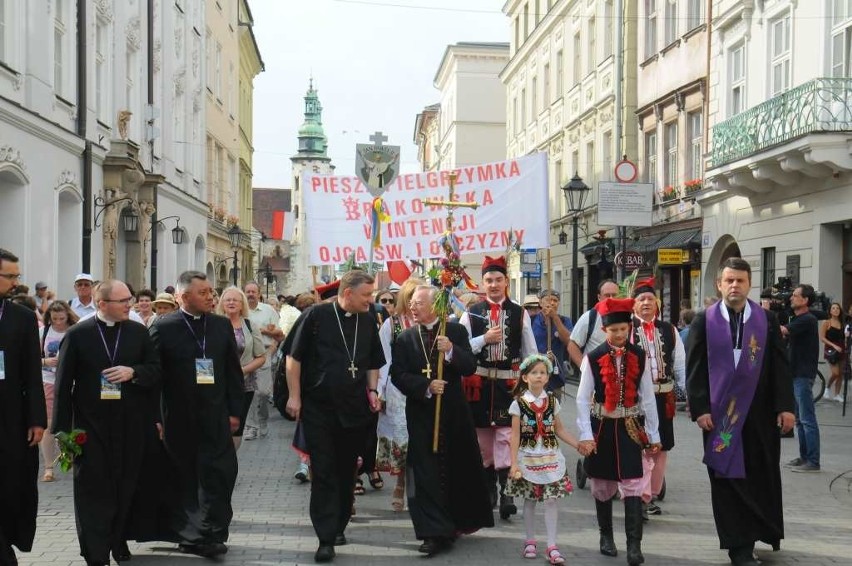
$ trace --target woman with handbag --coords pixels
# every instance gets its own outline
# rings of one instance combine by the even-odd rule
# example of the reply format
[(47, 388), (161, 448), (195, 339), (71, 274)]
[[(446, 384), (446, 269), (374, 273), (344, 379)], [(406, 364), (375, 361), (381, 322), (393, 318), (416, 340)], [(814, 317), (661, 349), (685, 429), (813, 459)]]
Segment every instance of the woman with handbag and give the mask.
[(822, 323), (820, 329), (820, 338), (824, 345), (824, 357), (830, 368), (830, 378), (826, 386), (825, 399), (829, 400), (842, 401), (842, 396), (840, 392), (842, 381), (845, 344), (842, 316), (842, 309), (839, 303), (832, 303), (829, 310), (830, 318)]

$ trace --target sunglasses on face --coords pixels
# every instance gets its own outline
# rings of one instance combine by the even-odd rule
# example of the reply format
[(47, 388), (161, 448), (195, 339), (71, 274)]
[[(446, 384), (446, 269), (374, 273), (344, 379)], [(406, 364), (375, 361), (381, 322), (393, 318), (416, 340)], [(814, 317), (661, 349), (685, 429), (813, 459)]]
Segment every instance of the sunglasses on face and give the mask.
[(394, 299), (390, 298), (382, 298), (378, 301), (382, 304), (392, 304), (394, 301)]

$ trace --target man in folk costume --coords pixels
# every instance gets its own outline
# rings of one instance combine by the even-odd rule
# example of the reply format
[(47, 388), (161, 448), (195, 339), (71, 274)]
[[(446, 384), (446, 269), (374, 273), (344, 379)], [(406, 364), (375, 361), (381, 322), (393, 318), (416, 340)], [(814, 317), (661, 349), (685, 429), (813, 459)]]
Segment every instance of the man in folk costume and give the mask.
[[(444, 334), (439, 335), (439, 321), (433, 310), (436, 288), (421, 286), (415, 291), (411, 303), (411, 312), (416, 325), (402, 332), (394, 343), (392, 353), (391, 380), (406, 398), (405, 411), (409, 438), (406, 470), (409, 508), (417, 539), (425, 540), (418, 551), (430, 556), (448, 549), (458, 533), (468, 533), (494, 525), (488, 490), (484, 482), (484, 472), (470, 409), (465, 399), (462, 388), (462, 376), (473, 373), (477, 362), (471, 351), (466, 330), (459, 324), (448, 322)], [(443, 396), (439, 421), (439, 441), (437, 453), (433, 452), (433, 434), (436, 416), (436, 395)], [(438, 356), (444, 356), (442, 375), (437, 378)]]
[(482, 284), (486, 292), (486, 300), (473, 305), (461, 318), (460, 323), (466, 327), (470, 335), (470, 345), (477, 358), (476, 373), (465, 380), (465, 391), (473, 413), (480, 448), (492, 497), (492, 508), (497, 502), (496, 479), (500, 485), (500, 515), (504, 520), (517, 513), (513, 498), (504, 494), (511, 461), (511, 418), (508, 411), (513, 399), (512, 390), (519, 375), (518, 369), (521, 359), (538, 352), (529, 317), (523, 308), (509, 299), (506, 257), (493, 258), (486, 256), (482, 266)]
[(720, 547), (726, 549), (733, 564), (757, 564), (754, 554), (754, 542), (760, 540), (777, 550), (784, 535), (780, 465), (780, 445), (779, 428), (782, 433), (790, 431), (795, 423), (792, 379), (776, 315), (746, 298), (752, 282), (749, 262), (739, 258), (730, 258), (723, 263), (716, 282), (723, 299), (696, 315), (690, 328), (687, 346), (687, 392), (692, 418), (704, 432), (704, 462), (707, 466), (710, 480), (712, 504)]
[(645, 469), (643, 478), (644, 482), (643, 500), (648, 514), (660, 514), (661, 510), (657, 503), (651, 503), (652, 499), (660, 495), (665, 474), (668, 451), (674, 447), (674, 433), (673, 424), (676, 408), (675, 380), (682, 389), (685, 385), (685, 349), (676, 328), (671, 324), (658, 319), (658, 305), (654, 287), (654, 278), (648, 278), (637, 282), (633, 290), (634, 303), (633, 331), (630, 338), (630, 342), (640, 347), (646, 354), (646, 365), (649, 365), (656, 399), (661, 446), (661, 451), (655, 454), (645, 453), (644, 458)]
[[(581, 365), (581, 377), (577, 395), (577, 420), (581, 454), (586, 455), (584, 465), (595, 501), (600, 534), (600, 553), (616, 557), (617, 551), (613, 536), (612, 513), (612, 498), (620, 489), (624, 501), (628, 564), (632, 566), (644, 563), (641, 547), (642, 531), (643, 449), (656, 454), (660, 447), (657, 413), (650, 368), (643, 350), (627, 340), (631, 331), (634, 300), (607, 298), (596, 306), (607, 337), (606, 342), (586, 354)], [(644, 414), (644, 428), (639, 418)]]

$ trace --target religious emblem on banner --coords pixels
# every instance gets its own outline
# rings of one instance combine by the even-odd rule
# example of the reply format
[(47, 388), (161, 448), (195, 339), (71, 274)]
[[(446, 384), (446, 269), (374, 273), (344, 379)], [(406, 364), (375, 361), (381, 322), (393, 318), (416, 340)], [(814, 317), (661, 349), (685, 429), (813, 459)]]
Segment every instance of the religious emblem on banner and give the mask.
[(400, 146), (386, 146), (382, 144), (389, 139), (378, 131), (369, 138), (374, 144), (356, 144), (356, 174), (367, 187), (369, 192), (375, 197), (379, 197), (396, 178), (399, 172)]

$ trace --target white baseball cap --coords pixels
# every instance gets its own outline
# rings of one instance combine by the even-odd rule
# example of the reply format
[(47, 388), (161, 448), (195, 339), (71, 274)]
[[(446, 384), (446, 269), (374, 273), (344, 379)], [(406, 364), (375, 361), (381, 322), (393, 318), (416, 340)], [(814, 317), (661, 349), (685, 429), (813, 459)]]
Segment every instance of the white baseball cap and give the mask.
[(83, 281), (94, 282), (94, 280), (91, 274), (83, 273), (79, 273), (75, 278), (75, 283), (79, 281)]

